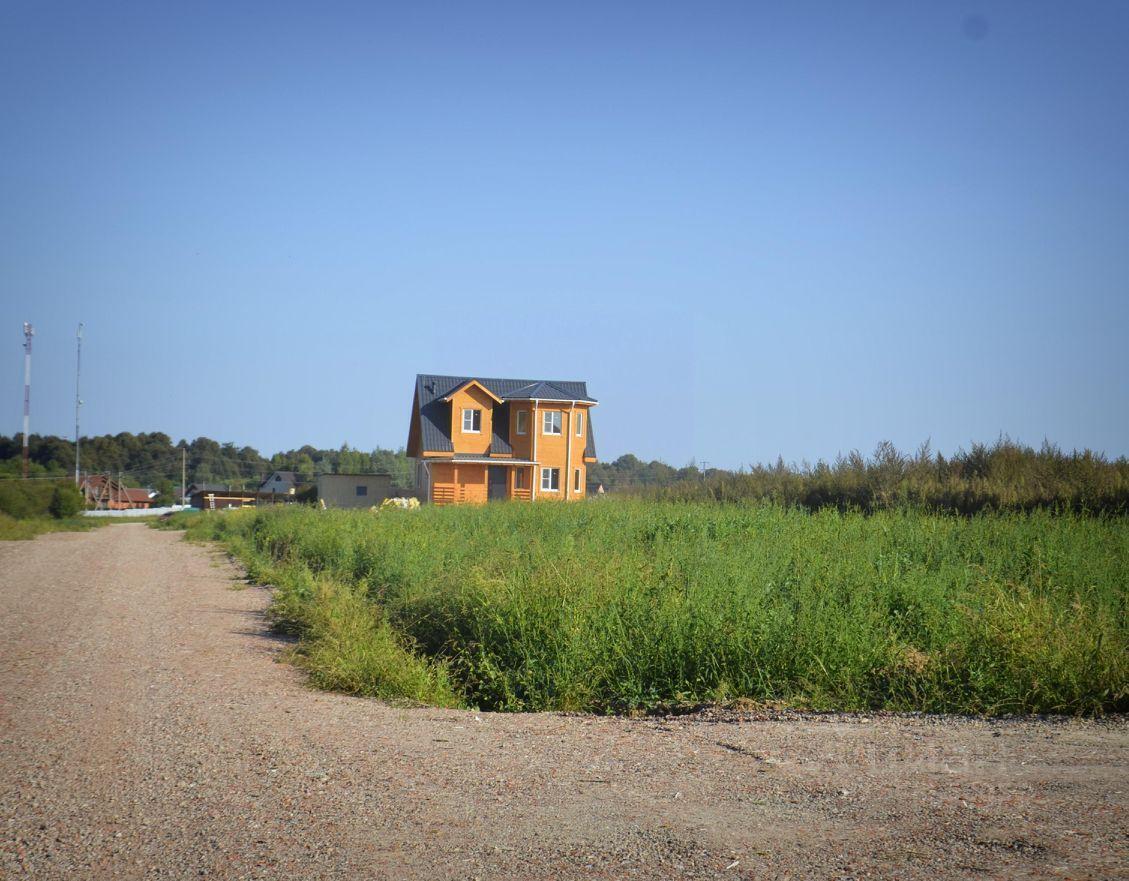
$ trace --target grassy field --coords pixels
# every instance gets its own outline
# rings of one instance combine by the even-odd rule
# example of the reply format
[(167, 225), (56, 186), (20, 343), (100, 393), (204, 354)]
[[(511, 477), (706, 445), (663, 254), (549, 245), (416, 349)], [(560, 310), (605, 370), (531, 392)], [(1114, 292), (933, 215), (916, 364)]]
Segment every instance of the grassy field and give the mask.
[(77, 516), (58, 519), (49, 517), (16, 518), (0, 511), (0, 541), (33, 539), (38, 535), (50, 532), (66, 532), (85, 531), (102, 525), (106, 525), (107, 521)]
[(611, 500), (585, 504), (499, 505), (370, 513), (297, 508), (196, 516), (188, 535), (225, 541), (247, 564), (253, 579), (278, 586), (271, 613), (277, 627), (301, 635), (298, 659), (320, 686), (394, 699), (495, 709), (625, 711), (738, 699), (822, 709), (881, 709), (993, 714), (1043, 712), (1098, 714), (1129, 709), (1129, 643), (1126, 626), (1129, 520), (1037, 512), (960, 517), (893, 510), (868, 515), (752, 505)]

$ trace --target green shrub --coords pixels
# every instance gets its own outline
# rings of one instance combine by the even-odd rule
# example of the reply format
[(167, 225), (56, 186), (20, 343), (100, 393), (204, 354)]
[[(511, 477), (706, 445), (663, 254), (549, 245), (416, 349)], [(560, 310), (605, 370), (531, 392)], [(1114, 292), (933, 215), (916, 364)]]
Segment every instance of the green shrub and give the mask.
[(0, 481), (0, 511), (16, 519), (35, 517), (44, 517), (49, 515), (49, 507), (55, 484), (53, 481), (7, 479)]
[(71, 480), (34, 480), (6, 479), (0, 481), (0, 512), (17, 519), (35, 518), (52, 516), (57, 519), (72, 517), (83, 509), (83, 496)]
[(60, 519), (73, 517), (84, 508), (84, 498), (82, 492), (72, 483), (64, 481), (55, 484), (48, 506), (48, 511), (53, 518)]

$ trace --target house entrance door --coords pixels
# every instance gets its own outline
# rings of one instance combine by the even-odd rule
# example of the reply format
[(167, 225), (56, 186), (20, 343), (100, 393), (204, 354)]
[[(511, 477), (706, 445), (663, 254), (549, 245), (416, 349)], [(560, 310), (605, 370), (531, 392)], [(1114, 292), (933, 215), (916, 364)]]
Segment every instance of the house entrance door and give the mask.
[(503, 466), (489, 465), (488, 488), (488, 500), (504, 500), (507, 496), (507, 469)]

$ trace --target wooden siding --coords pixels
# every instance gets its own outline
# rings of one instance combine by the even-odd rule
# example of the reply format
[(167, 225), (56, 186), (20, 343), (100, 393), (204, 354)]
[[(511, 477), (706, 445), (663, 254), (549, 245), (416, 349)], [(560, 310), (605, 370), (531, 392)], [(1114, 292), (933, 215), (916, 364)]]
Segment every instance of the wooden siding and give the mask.
[[(509, 440), (515, 458), (528, 460), (532, 459), (532, 402), (514, 401), (510, 404), (510, 425)], [(524, 411), (527, 415), (527, 430), (525, 435), (518, 435), (517, 430), (518, 411)]]
[[(460, 390), (453, 395), (450, 405), (451, 413), (451, 435), (454, 452), (460, 454), (489, 455), (492, 439), (492, 414), (494, 402), (484, 389), (473, 385)], [(476, 433), (464, 433), (462, 429), (462, 409), (478, 409), (482, 411), (480, 431)]]
[(421, 417), (420, 413), (418, 389), (413, 396), (413, 401), (411, 418), (406, 453), (408, 457), (418, 457), (420, 453), (420, 434), (421, 430), (420, 423)]
[(485, 503), (487, 499), (487, 484), (488, 466), (483, 464), (435, 463), (431, 467), (431, 501), (438, 505), (458, 503)]
[[(585, 488), (587, 477), (587, 466), (583, 455), (586, 441), (589, 405), (577, 405), (574, 412), (571, 405), (544, 402), (538, 405), (536, 423), (532, 428), (538, 432), (537, 443), (537, 460), (539, 464), (535, 471), (538, 499), (563, 500), (573, 500), (585, 497)], [(562, 411), (562, 433), (558, 435), (543, 434), (543, 413), (554, 410)], [(559, 491), (543, 491), (540, 484), (542, 467), (559, 468), (561, 472)], [(574, 413), (585, 413), (582, 434), (579, 438), (575, 433)], [(580, 492), (575, 491), (575, 469), (580, 469)], [(515, 446), (515, 454), (519, 452)]]
[[(584, 451), (587, 443), (587, 435), (590, 413), (590, 405), (578, 405), (575, 409), (576, 414), (584, 413), (579, 437), (575, 432), (575, 425), (569, 426), (572, 433), (571, 459), (569, 469), (569, 498), (574, 499), (586, 497), (587, 467)], [(575, 472), (578, 468), (580, 472), (579, 492), (575, 488)]]

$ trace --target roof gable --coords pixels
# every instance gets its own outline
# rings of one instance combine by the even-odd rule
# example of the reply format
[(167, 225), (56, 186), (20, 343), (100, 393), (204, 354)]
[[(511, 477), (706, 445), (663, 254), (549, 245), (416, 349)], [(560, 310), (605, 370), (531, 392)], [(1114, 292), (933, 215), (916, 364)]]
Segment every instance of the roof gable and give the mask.
[[(416, 403), (418, 408), (419, 452), (454, 452), (450, 433), (451, 417), (448, 399), (459, 389), (471, 383), (479, 385), (498, 401), (501, 407), (504, 402), (513, 400), (574, 401), (595, 404), (596, 400), (588, 395), (586, 383), (582, 381), (514, 379), (418, 374), (416, 378)], [(493, 451), (502, 452), (509, 448), (508, 423), (504, 434), (496, 429), (492, 445)], [(591, 437), (591, 420), (589, 417), (589, 436), (585, 455), (594, 456), (594, 449)], [(415, 418), (409, 432), (409, 442), (415, 439), (416, 421)]]
[(475, 379), (469, 379), (450, 391), (442, 400), (450, 402), (456, 393), (474, 388), (481, 389), (489, 397), (498, 404), (502, 404), (502, 399), (481, 382)]
[(276, 484), (280, 484), (296, 488), (300, 482), (298, 474), (294, 471), (282, 470), (274, 470), (258, 485), (261, 490), (269, 485)]

